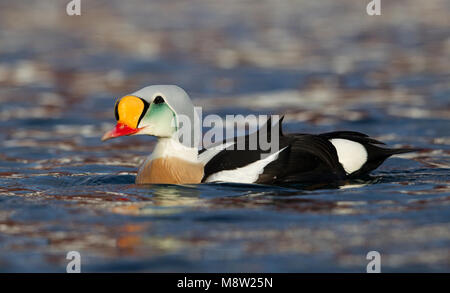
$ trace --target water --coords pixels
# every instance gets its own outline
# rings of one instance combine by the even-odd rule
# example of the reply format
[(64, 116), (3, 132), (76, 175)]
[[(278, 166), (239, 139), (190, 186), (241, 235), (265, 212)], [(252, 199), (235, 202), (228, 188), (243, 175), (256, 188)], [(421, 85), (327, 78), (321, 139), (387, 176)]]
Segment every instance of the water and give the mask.
[[(0, 9), (0, 272), (65, 272), (67, 251), (78, 250), (82, 257), (82, 271), (221, 272), (366, 272), (366, 254), (372, 250), (381, 252), (383, 272), (450, 272), (450, 104), (448, 3), (444, 1), (405, 1), (409, 4), (383, 3), (382, 20), (365, 15), (365, 4), (354, 5), (354, 1), (286, 2), (231, 2), (225, 6), (201, 0), (168, 4), (164, 2), (83, 1), (83, 17), (65, 17), (65, 5), (47, 1), (31, 4), (24, 1), (3, 1)], [(156, 140), (149, 137), (125, 137), (102, 143), (99, 137), (114, 124), (113, 105), (116, 98), (147, 85), (174, 83), (186, 89), (206, 114), (286, 113), (284, 132), (321, 132), (346, 129), (364, 132), (394, 147), (409, 146), (424, 148), (421, 152), (390, 158), (367, 179), (353, 181), (339, 188), (295, 185), (283, 187), (233, 184), (171, 185), (134, 185), (138, 165), (152, 150)]]

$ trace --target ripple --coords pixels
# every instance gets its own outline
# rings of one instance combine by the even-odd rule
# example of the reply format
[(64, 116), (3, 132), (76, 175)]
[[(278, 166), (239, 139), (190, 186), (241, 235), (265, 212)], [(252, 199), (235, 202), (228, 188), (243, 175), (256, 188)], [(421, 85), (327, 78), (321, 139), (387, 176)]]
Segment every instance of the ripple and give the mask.
[[(300, 1), (294, 4), (287, 1), (231, 1), (225, 6), (219, 1), (177, 1), (176, 5), (154, 1), (92, 1), (82, 22), (61, 16), (61, 9), (47, 1), (36, 1), (31, 6), (23, 1), (7, 1), (0, 10), (0, 121), (0, 272), (62, 272), (67, 264), (66, 251), (75, 250), (82, 252), (84, 272), (122, 271), (247, 272), (362, 272), (366, 266), (365, 253), (375, 250), (382, 252), (383, 272), (449, 272), (450, 172), (448, 57), (448, 6), (444, 0), (426, 1), (383, 1), (383, 21), (366, 21), (362, 7), (349, 0)], [(114, 124), (114, 99), (154, 82), (180, 85), (186, 89), (206, 114), (286, 114), (285, 131), (315, 133), (339, 130), (361, 131), (385, 142), (391, 147), (413, 146), (424, 150), (390, 158), (367, 178), (323, 185), (291, 184), (283, 186), (226, 183), (190, 185), (134, 185), (137, 167), (154, 147), (155, 139), (142, 136), (119, 138), (103, 144), (99, 137)]]

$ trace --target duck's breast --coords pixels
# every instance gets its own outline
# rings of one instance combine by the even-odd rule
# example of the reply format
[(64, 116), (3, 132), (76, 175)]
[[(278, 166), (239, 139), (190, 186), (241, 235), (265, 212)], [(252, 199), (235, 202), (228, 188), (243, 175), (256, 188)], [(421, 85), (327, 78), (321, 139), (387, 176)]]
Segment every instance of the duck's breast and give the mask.
[(162, 157), (146, 161), (139, 169), (136, 179), (136, 184), (196, 184), (201, 182), (203, 175), (204, 164), (189, 162), (180, 158), (172, 157)]

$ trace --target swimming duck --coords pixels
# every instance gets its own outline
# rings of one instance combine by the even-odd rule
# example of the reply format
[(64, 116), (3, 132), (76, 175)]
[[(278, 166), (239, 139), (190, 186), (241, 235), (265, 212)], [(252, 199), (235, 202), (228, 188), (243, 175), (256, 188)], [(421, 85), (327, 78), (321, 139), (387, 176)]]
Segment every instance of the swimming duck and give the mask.
[[(115, 128), (103, 135), (103, 141), (116, 137), (134, 135), (148, 135), (157, 137), (158, 141), (152, 153), (139, 168), (136, 180), (137, 184), (163, 183), (168, 184), (195, 184), (209, 182), (224, 182), (270, 184), (329, 182), (356, 178), (366, 175), (380, 165), (390, 156), (416, 150), (406, 148), (392, 149), (380, 147), (383, 143), (362, 133), (351, 131), (339, 131), (320, 134), (283, 134), (282, 129), (282, 118), (277, 121), (270, 120), (257, 131), (245, 136), (240, 136), (220, 142), (199, 151), (198, 147), (193, 144), (182, 143), (179, 136), (175, 135), (179, 129), (181, 117), (194, 121), (198, 118), (195, 108), (188, 95), (182, 88), (174, 85), (152, 85), (120, 98), (115, 105), (115, 117), (117, 121)], [(251, 141), (259, 141), (260, 137), (268, 140), (277, 139), (278, 148), (268, 153), (259, 146), (255, 148), (249, 148)], [(195, 139), (195, 126), (183, 135)], [(274, 129), (279, 131), (276, 138), (272, 134)], [(235, 145), (248, 146), (241, 150)]]

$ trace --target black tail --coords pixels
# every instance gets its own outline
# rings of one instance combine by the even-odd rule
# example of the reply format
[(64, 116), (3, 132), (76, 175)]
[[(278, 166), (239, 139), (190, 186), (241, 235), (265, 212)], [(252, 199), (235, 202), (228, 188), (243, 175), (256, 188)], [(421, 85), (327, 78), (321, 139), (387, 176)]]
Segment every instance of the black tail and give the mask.
[(424, 149), (416, 148), (403, 148), (393, 149), (379, 148), (383, 151), (382, 152), (384, 156), (385, 154), (386, 158), (393, 155), (407, 153), (421, 151)]
[(368, 153), (368, 159), (361, 169), (350, 175), (350, 178), (356, 178), (368, 174), (379, 166), (388, 158), (393, 155), (419, 151), (423, 149), (413, 148), (401, 148), (395, 149), (383, 148), (370, 144), (365, 145)]

